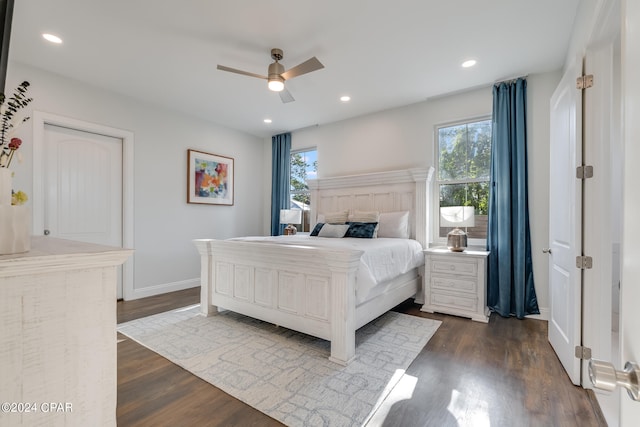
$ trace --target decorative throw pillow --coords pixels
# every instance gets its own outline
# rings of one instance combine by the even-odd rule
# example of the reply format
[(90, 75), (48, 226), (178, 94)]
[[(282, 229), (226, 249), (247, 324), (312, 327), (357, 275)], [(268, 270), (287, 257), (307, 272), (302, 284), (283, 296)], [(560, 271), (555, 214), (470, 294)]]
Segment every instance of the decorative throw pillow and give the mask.
[[(355, 210), (349, 214), (349, 223), (378, 223), (380, 214), (378, 211), (365, 211)], [(378, 229), (377, 224), (372, 236), (369, 238), (376, 238)]]
[(362, 211), (356, 210), (349, 215), (349, 222), (355, 222), (368, 223), (379, 222), (380, 214), (378, 211)]
[(350, 222), (349, 227), (344, 237), (363, 238), (376, 238), (376, 234), (378, 223), (376, 222), (371, 222), (367, 223), (363, 222)]
[(323, 214), (324, 216), (324, 222), (330, 224), (345, 224), (348, 220), (348, 211), (344, 210), (346, 211), (331, 212), (327, 212)]
[(409, 211), (402, 211), (396, 212), (381, 213), (380, 216), (377, 237), (403, 238), (407, 239), (410, 237), (409, 232)]
[(310, 236), (318, 236), (318, 234), (323, 227), (324, 225), (324, 223), (318, 222), (310, 234)]
[(324, 224), (318, 233), (318, 237), (337, 238), (342, 238), (345, 234), (349, 228), (349, 224)]

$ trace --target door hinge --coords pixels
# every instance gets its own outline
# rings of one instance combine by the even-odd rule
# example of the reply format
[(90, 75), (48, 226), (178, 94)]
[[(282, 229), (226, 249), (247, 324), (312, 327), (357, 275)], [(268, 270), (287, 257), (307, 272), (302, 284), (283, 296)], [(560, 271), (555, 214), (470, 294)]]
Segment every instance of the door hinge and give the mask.
[(587, 360), (591, 359), (592, 354), (592, 350), (590, 348), (582, 346), (576, 346), (575, 349), (575, 357), (582, 360)]
[(585, 166), (578, 166), (576, 169), (576, 175), (578, 179), (583, 179), (592, 178), (593, 176), (593, 166), (587, 165), (583, 165)]
[(591, 87), (593, 86), (593, 82), (594, 76), (591, 74), (587, 75), (586, 75), (578, 77), (576, 81), (576, 88), (580, 90), (586, 89)]
[(580, 269), (591, 269), (593, 265), (593, 261), (592, 257), (588, 256), (577, 256), (576, 259), (576, 267)]

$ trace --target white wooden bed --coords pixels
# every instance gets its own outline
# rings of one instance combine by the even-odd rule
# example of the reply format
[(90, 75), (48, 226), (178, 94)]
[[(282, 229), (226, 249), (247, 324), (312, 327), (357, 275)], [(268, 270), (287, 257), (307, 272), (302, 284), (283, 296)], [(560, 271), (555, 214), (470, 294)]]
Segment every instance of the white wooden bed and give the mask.
[[(421, 269), (414, 269), (389, 283), (386, 293), (356, 305), (356, 275), (361, 251), (226, 240), (198, 239), (194, 241), (201, 256), (201, 313), (208, 316), (217, 314), (219, 309), (226, 309), (331, 341), (330, 360), (347, 365), (355, 355), (355, 331), (359, 328), (408, 298), (415, 296), (418, 303), (422, 302)], [(410, 236), (426, 248), (428, 243), (430, 183), (434, 168), (424, 169), (413, 169), (320, 179), (309, 182), (311, 193), (311, 225), (315, 224), (318, 213), (351, 210), (389, 212), (410, 211)]]

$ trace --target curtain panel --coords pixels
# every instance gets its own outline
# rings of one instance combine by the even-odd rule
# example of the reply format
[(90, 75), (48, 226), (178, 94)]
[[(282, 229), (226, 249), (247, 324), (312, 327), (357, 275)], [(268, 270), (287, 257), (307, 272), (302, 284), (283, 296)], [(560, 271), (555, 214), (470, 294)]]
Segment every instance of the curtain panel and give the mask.
[(514, 316), (521, 319), (527, 314), (539, 314), (533, 275), (529, 221), (527, 171), (526, 81), (523, 77), (513, 81), (499, 83), (493, 86), (493, 125), (488, 222), (487, 248), (490, 252), (488, 264), (488, 277), (487, 304), (490, 309), (505, 317)]
[(272, 184), (271, 207), (271, 236), (283, 235), (285, 225), (279, 223), (280, 209), (290, 209), (290, 165), (291, 133), (284, 133), (272, 137)]

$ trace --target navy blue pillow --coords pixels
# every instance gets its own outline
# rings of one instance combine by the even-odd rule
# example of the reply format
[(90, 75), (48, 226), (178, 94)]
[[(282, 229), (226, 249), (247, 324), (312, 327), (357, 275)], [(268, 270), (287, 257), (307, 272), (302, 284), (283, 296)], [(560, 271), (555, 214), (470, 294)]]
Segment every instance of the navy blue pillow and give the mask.
[(346, 233), (344, 237), (363, 238), (374, 238), (375, 236), (378, 223), (376, 222), (369, 223), (355, 222), (349, 222), (349, 228)]
[(317, 236), (324, 225), (324, 223), (317, 223), (314, 228), (310, 234), (310, 236)]

